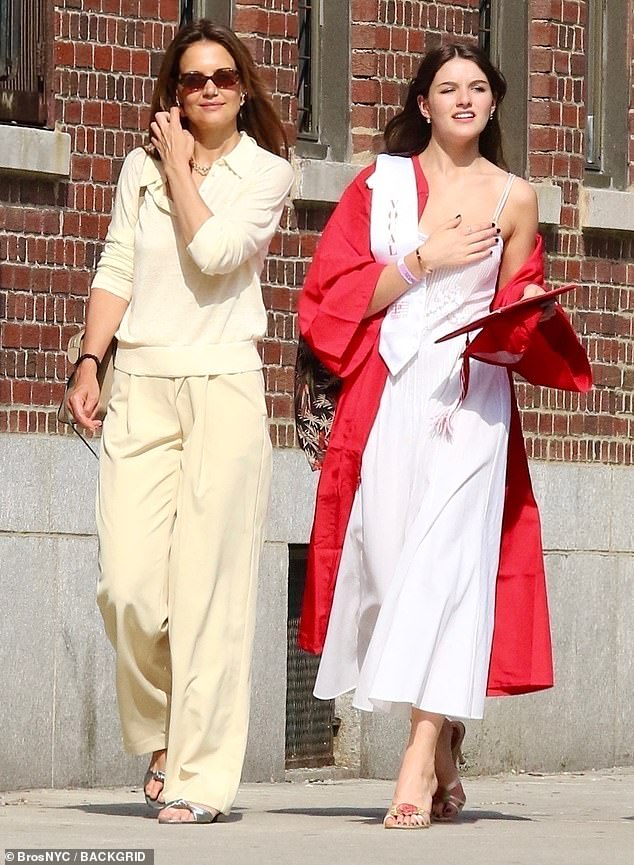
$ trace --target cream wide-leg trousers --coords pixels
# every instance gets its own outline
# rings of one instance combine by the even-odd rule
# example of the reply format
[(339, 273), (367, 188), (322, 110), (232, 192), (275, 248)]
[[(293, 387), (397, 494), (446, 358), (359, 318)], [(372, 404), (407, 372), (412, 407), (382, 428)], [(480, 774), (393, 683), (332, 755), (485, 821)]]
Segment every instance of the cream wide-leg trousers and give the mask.
[(116, 370), (111, 403), (103, 427), (97, 509), (101, 575), (97, 599), (108, 636), (116, 651), (116, 686), (125, 747), (136, 754), (167, 748), (165, 800), (182, 798), (229, 812), (238, 788), (247, 740), (252, 645), (255, 621), (256, 584), (270, 484), (271, 452), (261, 371), (181, 378), (134, 376)]

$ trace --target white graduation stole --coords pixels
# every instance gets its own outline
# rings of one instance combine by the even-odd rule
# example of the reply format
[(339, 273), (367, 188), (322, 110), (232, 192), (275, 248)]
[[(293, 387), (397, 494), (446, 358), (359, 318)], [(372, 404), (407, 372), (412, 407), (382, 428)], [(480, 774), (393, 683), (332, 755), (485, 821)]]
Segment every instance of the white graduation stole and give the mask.
[[(418, 196), (414, 166), (411, 158), (382, 154), (377, 157), (375, 172), (365, 181), (372, 191), (370, 231), (372, 253), (379, 263), (388, 264), (416, 249), (421, 243), (418, 230)], [(426, 279), (421, 279), (390, 305), (381, 326), (379, 345), (379, 352), (393, 377), (417, 354), (424, 323)]]

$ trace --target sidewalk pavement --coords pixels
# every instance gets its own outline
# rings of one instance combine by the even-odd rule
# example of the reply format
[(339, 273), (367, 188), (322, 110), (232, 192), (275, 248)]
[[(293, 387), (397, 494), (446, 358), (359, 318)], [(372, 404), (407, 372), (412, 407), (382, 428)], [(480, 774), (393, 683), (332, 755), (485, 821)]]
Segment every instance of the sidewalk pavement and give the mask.
[(154, 849), (156, 865), (215, 863), (222, 865), (378, 865), (385, 863), (449, 865), (628, 865), (634, 861), (634, 769), (551, 775), (520, 775), (467, 779), (465, 785), (469, 801), (459, 825), (436, 824), (424, 831), (385, 831), (380, 824), (394, 788), (391, 782), (367, 780), (311, 781), (276, 784), (244, 784), (232, 815), (216, 825), (159, 826), (142, 801), (140, 789), (39, 790), (0, 794), (0, 857), (4, 848), (99, 848)]

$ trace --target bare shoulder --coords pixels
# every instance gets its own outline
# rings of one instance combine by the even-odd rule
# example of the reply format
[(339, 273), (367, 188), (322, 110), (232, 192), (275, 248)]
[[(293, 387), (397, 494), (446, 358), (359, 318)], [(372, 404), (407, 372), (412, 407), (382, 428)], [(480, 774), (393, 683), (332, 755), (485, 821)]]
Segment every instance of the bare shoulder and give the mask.
[(531, 185), (525, 179), (515, 176), (511, 189), (509, 199), (512, 205), (524, 207), (529, 206), (537, 207), (537, 196), (535, 191)]
[(525, 234), (531, 238), (538, 229), (538, 202), (536, 192), (526, 180), (516, 177), (511, 187), (506, 209), (507, 225), (510, 230), (508, 234)]
[[(483, 183), (500, 195), (509, 180), (509, 172), (505, 169), (498, 166), (488, 160), (483, 160), (480, 165), (480, 176)], [(525, 207), (537, 201), (536, 196), (533, 189), (527, 181), (517, 175), (513, 175), (513, 182), (510, 188), (508, 202), (512, 206)]]

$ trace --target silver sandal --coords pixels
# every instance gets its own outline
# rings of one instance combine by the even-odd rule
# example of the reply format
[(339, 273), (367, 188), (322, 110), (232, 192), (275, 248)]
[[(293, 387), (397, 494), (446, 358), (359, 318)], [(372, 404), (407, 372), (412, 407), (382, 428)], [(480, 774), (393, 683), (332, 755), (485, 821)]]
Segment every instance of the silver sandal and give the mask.
[(165, 781), (165, 772), (161, 770), (154, 771), (150, 767), (145, 774), (143, 782), (143, 787), (146, 803), (151, 809), (161, 811), (165, 806), (165, 802), (159, 800), (162, 790), (157, 795), (155, 798), (150, 797), (146, 789), (148, 783), (152, 780), (160, 782), (164, 785)]
[(163, 807), (163, 809), (171, 808), (184, 810), (188, 810), (192, 815), (194, 819), (191, 821), (167, 820), (160, 820), (160, 814), (158, 822), (163, 825), (180, 823), (184, 825), (199, 824), (211, 824), (216, 822), (220, 816), (220, 812), (213, 813), (212, 811), (194, 804), (182, 799), (178, 799), (167, 803)]

